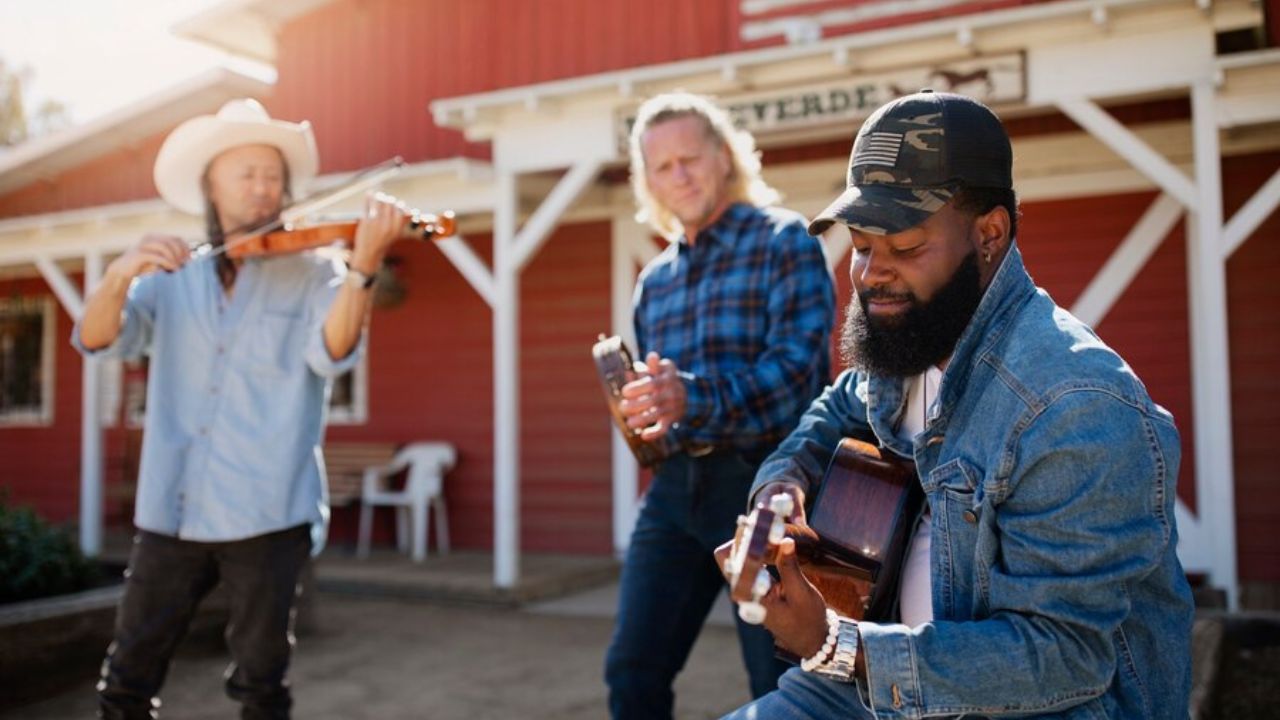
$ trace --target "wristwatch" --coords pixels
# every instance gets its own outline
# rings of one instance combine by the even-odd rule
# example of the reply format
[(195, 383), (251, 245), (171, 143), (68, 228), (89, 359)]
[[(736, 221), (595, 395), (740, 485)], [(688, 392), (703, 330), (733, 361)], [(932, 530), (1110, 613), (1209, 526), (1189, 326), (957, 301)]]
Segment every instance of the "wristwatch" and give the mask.
[(374, 285), (377, 276), (372, 274), (368, 274), (349, 266), (342, 282), (357, 289), (366, 290), (370, 288)]
[(817, 666), (812, 672), (838, 682), (849, 683), (854, 681), (855, 665), (859, 647), (858, 622), (841, 616), (838, 620), (838, 627), (835, 645), (830, 657), (827, 661)]

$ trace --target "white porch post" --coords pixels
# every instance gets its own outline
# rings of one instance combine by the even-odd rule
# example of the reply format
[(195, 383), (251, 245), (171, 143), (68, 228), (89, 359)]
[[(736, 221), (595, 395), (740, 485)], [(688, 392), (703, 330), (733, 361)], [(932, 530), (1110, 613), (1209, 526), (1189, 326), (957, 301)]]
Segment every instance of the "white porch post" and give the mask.
[(1223, 219), (1220, 153), (1213, 84), (1210, 78), (1195, 81), (1191, 88), (1193, 137), (1198, 201), (1188, 224), (1187, 262), (1190, 293), (1190, 332), (1194, 417), (1195, 461), (1198, 513), (1209, 531), (1203, 535), (1212, 545), (1213, 568), (1210, 581), (1226, 590), (1229, 609), (1236, 610), (1239, 604), (1237, 571), (1232, 440), (1225, 255), (1222, 248)]
[(536, 254), (564, 213), (593, 181), (604, 161), (600, 158), (588, 158), (575, 163), (556, 185), (517, 234), (516, 227), (518, 199), (515, 169), (501, 164), (497, 176), (497, 202), (494, 219), (494, 274), (495, 278), (494, 329), (495, 462), (494, 478), (495, 586), (512, 588), (518, 581), (519, 567), (519, 276), (523, 268)]
[(493, 243), (494, 269), (493, 335), (494, 355), (494, 585), (503, 588), (515, 587), (519, 576), (519, 537), (520, 531), (519, 500), (519, 270), (515, 256), (516, 219), (518, 202), (515, 172), (507, 168), (500, 168), (497, 175), (497, 201), (494, 216)]
[[(632, 316), (632, 299), (635, 287), (636, 276), (633, 244), (645, 239), (645, 229), (629, 215), (613, 217), (612, 229), (611, 266), (612, 270), (611, 301), (612, 332), (622, 337), (629, 348), (636, 349)], [(616, 429), (612, 429), (612, 471), (613, 547), (618, 558), (625, 555), (636, 517), (638, 502), (638, 465), (625, 440)]]
[[(80, 501), (80, 547), (86, 556), (95, 557), (101, 553), (103, 520), (103, 460), (100, 409), (100, 362), (95, 358), (82, 358), (81, 486)], [(83, 314), (84, 302), (99, 282), (103, 271), (103, 256), (101, 250), (91, 250), (85, 254), (83, 297), (53, 260), (46, 256), (37, 256), (32, 260), (68, 315), (77, 321)]]
[[(102, 429), (99, 404), (99, 360), (87, 357), (82, 360), (82, 416), (80, 532), (80, 546), (85, 555), (95, 558), (101, 554), (103, 529), (103, 470)], [(103, 257), (100, 251), (91, 251), (85, 255), (84, 276), (84, 296), (86, 300), (100, 281), (103, 270)]]

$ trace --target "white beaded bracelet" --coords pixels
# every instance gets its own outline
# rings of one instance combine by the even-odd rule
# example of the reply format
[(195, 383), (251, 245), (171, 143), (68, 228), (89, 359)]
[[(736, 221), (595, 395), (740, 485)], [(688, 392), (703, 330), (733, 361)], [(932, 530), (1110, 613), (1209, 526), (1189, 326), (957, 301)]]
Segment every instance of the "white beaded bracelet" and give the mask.
[(801, 669), (806, 672), (812, 672), (825, 663), (831, 656), (835, 648), (839, 629), (839, 617), (832, 609), (827, 608), (825, 614), (828, 630), (824, 644), (812, 657), (803, 659), (801, 663)]

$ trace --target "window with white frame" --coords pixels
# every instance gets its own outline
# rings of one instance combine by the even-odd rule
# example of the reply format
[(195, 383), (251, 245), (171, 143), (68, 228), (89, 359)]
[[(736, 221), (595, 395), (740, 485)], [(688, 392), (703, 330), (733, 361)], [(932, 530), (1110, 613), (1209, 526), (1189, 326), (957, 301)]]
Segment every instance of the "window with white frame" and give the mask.
[(363, 353), (354, 368), (334, 379), (331, 386), (328, 421), (332, 425), (357, 425), (367, 422), (367, 353)]
[(46, 425), (52, 422), (54, 375), (54, 341), (56, 306), (51, 297), (0, 297), (0, 425)]

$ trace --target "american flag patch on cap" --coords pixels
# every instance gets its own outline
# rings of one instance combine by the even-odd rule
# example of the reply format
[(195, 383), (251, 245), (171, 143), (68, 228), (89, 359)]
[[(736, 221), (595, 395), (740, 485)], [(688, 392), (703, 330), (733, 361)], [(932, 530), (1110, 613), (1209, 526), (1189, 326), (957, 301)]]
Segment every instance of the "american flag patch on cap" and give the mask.
[(895, 166), (904, 137), (903, 133), (881, 132), (871, 132), (864, 139), (853, 160), (853, 165), (879, 165), (891, 167)]

